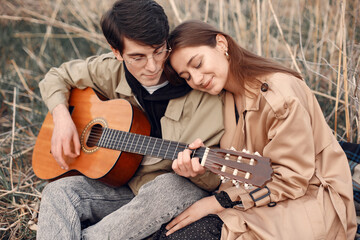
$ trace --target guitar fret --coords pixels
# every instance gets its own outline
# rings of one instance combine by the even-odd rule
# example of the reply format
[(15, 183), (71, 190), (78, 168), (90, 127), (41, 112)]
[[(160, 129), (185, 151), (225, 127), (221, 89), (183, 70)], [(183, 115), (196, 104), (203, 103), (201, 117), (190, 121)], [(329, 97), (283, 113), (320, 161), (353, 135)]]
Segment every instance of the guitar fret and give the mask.
[(155, 143), (154, 144), (151, 152), (150, 155), (153, 156), (153, 152), (156, 145), (157, 139), (156, 137), (155, 139)]
[(115, 133), (116, 137), (115, 145), (115, 149), (118, 149), (120, 144), (121, 144), (121, 140), (120, 142), (121, 136), (121, 132), (120, 131), (116, 131)]
[(149, 140), (144, 153), (147, 155), (148, 155), (148, 152), (147, 152), (149, 144), (150, 144), (151, 138), (150, 136), (149, 139)]
[(146, 153), (142, 150), (143, 143), (144, 145), (145, 137), (146, 136), (141, 136), (140, 134), (140, 136), (143, 140), (140, 146), (140, 148), (139, 152), (142, 154)]
[(134, 142), (134, 135), (130, 133), (129, 136), (129, 141), (131, 137), (131, 143), (128, 144), (128, 151), (133, 152), (131, 151), (133, 140)]
[(114, 141), (112, 141), (114, 134), (114, 132), (111, 128), (110, 133), (109, 140), (110, 138), (109, 144), (109, 146), (112, 150), (114, 147)]
[[(125, 138), (127, 137), (124, 137), (123, 145), (123, 149), (126, 151), (127, 150), (127, 146), (129, 141), (129, 137)], [(123, 133), (127, 135), (129, 134)]]
[(129, 137), (128, 141), (129, 139), (127, 146), (127, 151), (132, 152), (131, 150), (132, 146), (132, 142), (133, 142), (134, 137), (130, 132)]
[(164, 142), (162, 139), (161, 144), (159, 148), (159, 150), (157, 156), (158, 157), (159, 157), (162, 146)]
[[(167, 155), (169, 148), (172, 143), (171, 141), (166, 141), (169, 143), (164, 155), (164, 159), (167, 159), (166, 155)], [(171, 160), (172, 160), (172, 159), (171, 158)]]
[(112, 129), (111, 132), (111, 137), (112, 135), (110, 142), (111, 142), (110, 147), (111, 145), (111, 149), (117, 149), (115, 148), (116, 140), (115, 142), (116, 136), (116, 131)]
[(120, 134), (119, 143), (118, 145), (120, 150), (121, 149), (123, 148), (123, 142), (122, 137), (123, 139), (124, 132), (120, 131), (119, 132)]
[(136, 150), (136, 147), (139, 146), (138, 144), (140, 137), (140, 135), (136, 135), (134, 136), (138, 138), (137, 139), (134, 149), (135, 152), (140, 153), (142, 153), (138, 150)]
[(179, 144), (179, 142), (177, 142), (177, 144), (175, 148), (174, 153), (172, 157), (172, 159), (176, 159), (175, 156), (176, 155)]

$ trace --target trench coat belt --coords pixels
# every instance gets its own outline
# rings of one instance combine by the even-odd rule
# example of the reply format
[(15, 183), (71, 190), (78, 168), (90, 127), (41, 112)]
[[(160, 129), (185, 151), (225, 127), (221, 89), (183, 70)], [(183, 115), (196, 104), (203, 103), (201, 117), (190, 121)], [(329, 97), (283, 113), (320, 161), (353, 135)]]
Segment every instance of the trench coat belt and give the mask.
[(319, 179), (321, 183), (318, 194), (317, 198), (318, 202), (322, 202), (323, 198), (324, 190), (328, 190), (330, 198), (338, 217), (339, 217), (341, 223), (344, 231), (344, 234), (346, 234), (347, 228), (346, 209), (344, 203), (339, 194), (335, 191), (333, 187), (329, 184), (319, 175), (317, 170), (315, 174), (318, 179)]

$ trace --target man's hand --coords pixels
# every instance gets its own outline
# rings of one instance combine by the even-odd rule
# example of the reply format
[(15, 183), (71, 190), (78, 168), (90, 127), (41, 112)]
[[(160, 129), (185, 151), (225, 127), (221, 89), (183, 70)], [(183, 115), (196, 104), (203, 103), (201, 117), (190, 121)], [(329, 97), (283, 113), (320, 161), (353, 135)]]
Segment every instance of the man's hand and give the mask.
[(215, 196), (210, 196), (199, 200), (192, 205), (179, 215), (170, 222), (166, 227), (168, 231), (165, 236), (168, 236), (174, 232), (210, 214), (216, 214), (224, 210), (224, 209), (216, 199)]
[(66, 160), (74, 159), (80, 155), (80, 142), (78, 134), (74, 123), (67, 108), (64, 104), (58, 104), (53, 110), (52, 114), (54, 123), (54, 127), (51, 142), (51, 152), (60, 167), (67, 170), (69, 168)]
[[(178, 153), (178, 157), (177, 159), (173, 161), (172, 167), (175, 173), (176, 173), (181, 176), (188, 177), (194, 177), (200, 174), (204, 174), (205, 172), (205, 168), (200, 164), (199, 159), (200, 158), (191, 158), (191, 156), (190, 156), (192, 152), (191, 150), (187, 149), (183, 151)], [(189, 149), (196, 149), (202, 146), (204, 146), (203, 142), (199, 139), (196, 139), (194, 142), (189, 145)]]

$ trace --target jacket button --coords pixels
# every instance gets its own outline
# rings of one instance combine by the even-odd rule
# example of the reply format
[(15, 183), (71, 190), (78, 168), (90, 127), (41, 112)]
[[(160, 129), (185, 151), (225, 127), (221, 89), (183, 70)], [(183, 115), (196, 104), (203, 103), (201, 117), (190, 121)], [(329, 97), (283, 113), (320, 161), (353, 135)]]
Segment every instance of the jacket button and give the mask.
[(267, 91), (269, 87), (267, 83), (263, 83), (261, 86), (261, 90), (262, 92), (266, 92)]

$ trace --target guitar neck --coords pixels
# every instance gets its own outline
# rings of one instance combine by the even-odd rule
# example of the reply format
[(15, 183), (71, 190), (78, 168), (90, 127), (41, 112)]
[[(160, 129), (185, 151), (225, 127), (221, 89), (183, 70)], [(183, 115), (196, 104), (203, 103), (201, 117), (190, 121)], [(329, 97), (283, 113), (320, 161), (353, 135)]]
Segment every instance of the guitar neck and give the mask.
[[(100, 147), (122, 151), (155, 157), (171, 160), (175, 160), (180, 152), (188, 148), (188, 144), (166, 140), (158, 138), (137, 134), (132, 133), (108, 128), (103, 128), (103, 130), (100, 139), (96, 145)], [(205, 147), (201, 147), (193, 151), (192, 157), (198, 157), (201, 159), (206, 149)]]

